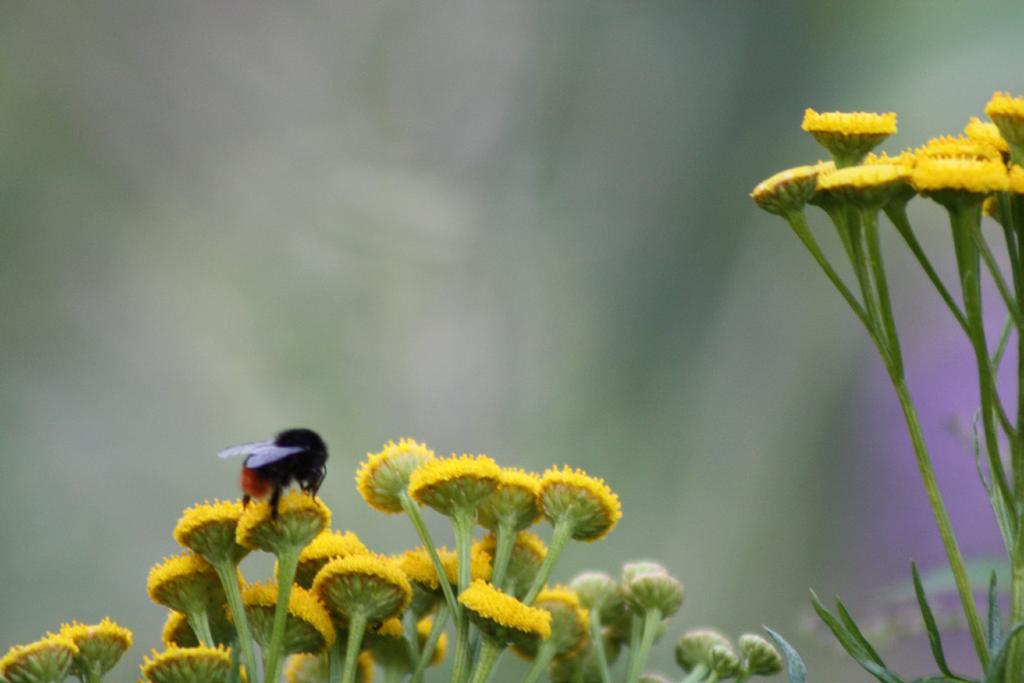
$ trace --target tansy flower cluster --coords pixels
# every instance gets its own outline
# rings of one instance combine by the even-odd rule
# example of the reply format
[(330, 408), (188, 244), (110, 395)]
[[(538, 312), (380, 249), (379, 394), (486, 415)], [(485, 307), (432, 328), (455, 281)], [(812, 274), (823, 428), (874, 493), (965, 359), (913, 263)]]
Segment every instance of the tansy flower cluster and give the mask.
[[(975, 593), (940, 490), (905, 372), (904, 355), (913, 352), (902, 347), (883, 255), (883, 213), (942, 300), (975, 358), (980, 404), (976, 419), (974, 446), (981, 477), (1005, 543), (1011, 579), (1010, 622), (1014, 635), (1024, 628), (1024, 553), (1020, 552), (1024, 518), (1024, 424), (1024, 348), (1024, 282), (1024, 98), (997, 91), (983, 108), (986, 118), (970, 117), (961, 133), (938, 137), (893, 156), (872, 151), (898, 131), (895, 113), (820, 113), (807, 108), (802, 125), (832, 158), (778, 172), (756, 185), (751, 195), (758, 207), (783, 217), (869, 335), (890, 378), (905, 420), (917, 465), (956, 586), (965, 622), (985, 680), (1024, 680), (1024, 639), (997, 635), (1000, 618), (994, 597), (987, 618), (979, 613)], [(955, 257), (957, 278), (949, 284), (938, 272), (909, 219), (906, 206), (917, 196), (936, 203), (947, 213), (950, 229), (949, 247)], [(880, 681), (901, 680), (882, 662), (840, 602), (835, 615), (815, 598), (813, 606), (850, 655)], [(947, 664), (936, 624), (915, 568), (914, 576), (920, 610), (942, 678), (963, 681)], [(806, 214), (807, 204), (822, 209), (838, 240), (837, 257), (826, 252)], [(1016, 338), (1017, 385), (1008, 401), (995, 378), (1007, 347)], [(996, 316), (1005, 321), (998, 341), (993, 340), (982, 301), (982, 279), (989, 279), (1000, 300)], [(711, 661), (693, 656), (689, 645), (679, 651), (684, 666), (714, 668)], [(694, 643), (716, 640), (706, 633)], [(712, 653), (721, 643), (703, 649)], [(995, 596), (995, 574), (990, 589)]]
[[(332, 512), (317, 498), (295, 491), (279, 499), (276, 517), (267, 502), (216, 501), (194, 505), (183, 512), (172, 533), (181, 549), (152, 566), (145, 586), (152, 601), (168, 610), (160, 649), (145, 657), (141, 669), (143, 683), (278, 683), (370, 683), (378, 674), (387, 683), (423, 683), (429, 669), (449, 660), (451, 683), (486, 683), (508, 649), (530, 662), (523, 683), (535, 683), (542, 675), (557, 683), (611, 683), (621, 652), (630, 652), (617, 680), (639, 683), (650, 649), (683, 601), (683, 586), (661, 566), (650, 562), (626, 564), (621, 581), (596, 573), (581, 574), (568, 585), (551, 584), (559, 556), (571, 541), (596, 542), (614, 530), (622, 515), (619, 498), (603, 480), (564, 465), (538, 474), (501, 466), (483, 454), (438, 457), (424, 444), (405, 438), (369, 455), (356, 473), (356, 490), (373, 509), (407, 517), (419, 543), (394, 555), (378, 554), (352, 531), (331, 528)], [(85, 683), (98, 683), (131, 644), (130, 632), (106, 620), (92, 627), (73, 623), (35, 643), (13, 648), (0, 663), (3, 683), (57, 683), (72, 674)], [(767, 672), (770, 667), (748, 670), (738, 665), (727, 671), (720, 666), (684, 666), (692, 682)], [(273, 574), (258, 581), (244, 578), (239, 565), (249, 554), (263, 552), (274, 556)], [(439, 546), (428, 528), (428, 513), (449, 520), (452, 538)]]

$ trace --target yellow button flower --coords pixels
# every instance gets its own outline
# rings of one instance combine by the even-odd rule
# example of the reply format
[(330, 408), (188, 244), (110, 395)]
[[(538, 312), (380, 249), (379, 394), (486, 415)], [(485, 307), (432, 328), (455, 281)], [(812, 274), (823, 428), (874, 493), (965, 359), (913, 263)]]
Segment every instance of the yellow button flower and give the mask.
[(447, 516), (451, 516), (457, 511), (474, 510), (480, 502), (494, 491), (500, 479), (500, 469), (492, 459), (484, 455), (465, 455), (431, 460), (424, 463), (413, 472), (409, 481), (409, 494), (415, 501), (430, 507)]
[(131, 631), (116, 624), (108, 618), (104, 618), (99, 624), (86, 625), (75, 622), (61, 625), (59, 635), (69, 638), (79, 649), (74, 658), (71, 673), (84, 681), (91, 674), (100, 677), (110, 671), (132, 644), (133, 640)]
[(411, 439), (401, 438), (398, 443), (389, 441), (378, 454), (370, 454), (357, 473), (356, 478), (358, 491), (370, 506), (382, 512), (393, 514), (403, 512), (401, 497), (407, 490), (412, 472), (424, 463), (434, 459), (434, 452), (425, 445)]
[(542, 610), (528, 606), (513, 597), (502, 592), (491, 584), (477, 580), (459, 595), (459, 602), (467, 609), (470, 619), (486, 634), (498, 642), (519, 644), (548, 638), (551, 633), (551, 621), (550, 614)]
[(370, 552), (367, 548), (353, 532), (349, 531), (345, 532), (324, 530), (307, 546), (300, 552), (296, 574), (296, 583), (305, 588), (310, 588), (316, 574), (329, 560), (356, 554), (366, 554)]
[(236, 530), (244, 509), (240, 500), (235, 501), (214, 501), (213, 505), (207, 501), (187, 509), (183, 513), (174, 530), (174, 538), (180, 544), (203, 556), (210, 562), (229, 561), (236, 565), (250, 550), (236, 543)]
[(154, 683), (227, 683), (231, 667), (231, 660), (229, 650), (219, 646), (215, 648), (200, 646), (191, 648), (168, 647), (162, 652), (153, 651), (151, 657), (146, 657), (141, 668), (145, 678)]
[(809, 107), (805, 112), (802, 129), (810, 133), (816, 141), (828, 150), (839, 167), (843, 167), (858, 164), (867, 153), (888, 137), (897, 132), (897, 118), (895, 113), (841, 112), (819, 113)]
[(569, 521), (572, 538), (590, 542), (602, 538), (612, 530), (622, 516), (620, 499), (605, 483), (602, 479), (591, 477), (581, 470), (566, 467), (560, 470), (554, 467), (545, 471), (541, 481), (540, 501), (545, 515), (554, 525), (563, 519)]
[(69, 637), (52, 634), (40, 640), (26, 645), (13, 646), (0, 661), (0, 676), (10, 683), (62, 683), (73, 665), (73, 659), (79, 652), (74, 642)]
[(292, 490), (279, 501), (277, 520), (272, 517), (270, 505), (264, 501), (257, 501), (249, 504), (239, 521), (236, 533), (236, 541), (243, 547), (264, 550), (278, 555), (300, 549), (308, 544), (330, 524), (330, 510), (316, 498)]
[[(286, 654), (321, 652), (334, 643), (336, 635), (326, 608), (312, 593), (298, 586), (293, 586), (288, 597), (288, 612), (285, 623), (284, 650)], [(266, 648), (270, 642), (275, 609), (278, 599), (278, 589), (275, 583), (254, 583), (243, 587), (242, 600), (256, 641)]]

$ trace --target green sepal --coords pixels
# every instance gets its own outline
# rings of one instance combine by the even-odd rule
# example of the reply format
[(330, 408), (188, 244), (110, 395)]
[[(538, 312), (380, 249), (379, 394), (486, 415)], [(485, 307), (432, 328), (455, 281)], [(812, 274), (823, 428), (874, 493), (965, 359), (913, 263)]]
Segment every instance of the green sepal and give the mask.
[(1024, 622), (1013, 625), (992, 661), (992, 663), (982, 683), (1006, 683), (1005, 671), (1011, 642), (1024, 628)]
[(964, 678), (953, 673), (950, 669), (946, 660), (941, 640), (941, 636), (932, 610), (930, 606), (915, 562), (912, 561), (912, 575), (915, 592), (925, 627), (927, 631), (929, 642), (935, 662), (942, 674), (953, 680), (965, 680)]
[(790, 683), (806, 683), (807, 672), (805, 664), (797, 651), (780, 635), (767, 626), (763, 626), (764, 630), (783, 654), (787, 662), (787, 670), (788, 678)]
[(994, 655), (1000, 646), (1002, 638), (1002, 624), (998, 604), (997, 575), (994, 569), (991, 574), (988, 591), (988, 613), (987, 620), (988, 628), (987, 639), (990, 652)]

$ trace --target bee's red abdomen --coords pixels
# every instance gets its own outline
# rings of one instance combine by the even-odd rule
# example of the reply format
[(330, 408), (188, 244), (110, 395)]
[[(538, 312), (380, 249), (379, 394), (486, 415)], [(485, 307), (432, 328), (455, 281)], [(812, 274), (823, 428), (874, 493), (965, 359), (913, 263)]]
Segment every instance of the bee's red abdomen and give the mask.
[(272, 488), (272, 483), (263, 478), (257, 470), (247, 468), (243, 467), (241, 471), (241, 487), (244, 493), (255, 498), (262, 498), (268, 496)]

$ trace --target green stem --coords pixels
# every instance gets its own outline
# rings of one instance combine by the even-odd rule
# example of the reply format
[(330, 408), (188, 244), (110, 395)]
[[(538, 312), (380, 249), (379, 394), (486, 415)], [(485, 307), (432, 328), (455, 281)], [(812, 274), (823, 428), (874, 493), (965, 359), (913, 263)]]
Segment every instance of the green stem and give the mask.
[[(367, 624), (367, 616), (362, 612), (358, 611), (349, 615), (348, 635), (345, 650), (345, 659), (341, 683), (354, 683), (358, 666), (357, 659), (361, 649), (363, 639)], [(265, 683), (274, 683), (277, 679), (272, 680)]]
[[(1024, 332), (1019, 325), (1017, 329), (1018, 353), (1018, 377), (1016, 439), (1011, 439), (1011, 459), (1015, 489), (1013, 516), (1017, 528), (1017, 532), (1011, 556), (1011, 625), (1024, 621), (1024, 519), (1021, 519), (1024, 490), (1018, 487), (1024, 477)], [(1011, 257), (1011, 263), (1016, 266), (1013, 271), (1018, 302), (1024, 299), (1024, 277), (1019, 271), (1024, 262), (1024, 234), (1024, 203), (1015, 195), (1012, 199), (1001, 200), (1001, 206), (1008, 206), (1010, 215), (1003, 218), (1012, 229), (1007, 231), (1009, 244), (1011, 235), (1019, 251)], [(1016, 680), (1024, 673), (1024, 647), (1017, 638), (1011, 642), (1008, 657), (1009, 678)]]
[(187, 619), (189, 624), (198, 639), (200, 643), (208, 647), (214, 647), (214, 642), (210, 628), (207, 611), (205, 610), (187, 613)]
[(411, 520), (416, 531), (425, 547), (437, 573), (444, 597), (457, 623), (461, 620), (461, 608), (456, 599), (435, 546), (419, 509), (404, 490), (400, 495), (400, 501), (403, 509)]
[(488, 637), (483, 637), (479, 658), (474, 669), (469, 683), (486, 683), (495, 664), (505, 648), (505, 644)]
[(865, 210), (862, 214), (862, 221), (864, 229), (864, 240), (866, 244), (866, 258), (878, 299), (879, 308), (881, 313), (880, 321), (888, 339), (890, 355), (899, 373), (903, 373), (903, 359), (894, 317), (878, 234), (877, 223), (877, 212), (872, 210)]
[(891, 335), (895, 333), (894, 328), (887, 326), (880, 301), (881, 297), (877, 282), (873, 278), (874, 272), (868, 250), (865, 245), (867, 231), (861, 229), (861, 213), (851, 209), (849, 222), (854, 254), (851, 264), (859, 284), (868, 315), (875, 333), (877, 345), (885, 363), (897, 372), (902, 374), (902, 361), (900, 357), (898, 338)]
[(1024, 322), (1019, 311), (1015, 297), (1002, 274), (997, 262), (988, 245), (983, 238), (979, 225), (973, 225), (970, 231), (970, 235), (998, 290), (1010, 315), (1018, 328), (1024, 327)]
[(604, 638), (602, 633), (601, 612), (601, 603), (593, 605), (589, 613), (590, 617), (591, 642), (595, 652), (599, 668), (602, 683), (611, 683), (610, 671), (604, 644)]
[(290, 595), (296, 571), (300, 547), (281, 552), (278, 556), (278, 596), (273, 619), (270, 643), (265, 662), (265, 681), (269, 683), (279, 681), (283, 659), (284, 640)]
[[(972, 347), (975, 353), (979, 384), (982, 421), (989, 466), (993, 483), (1002, 499), (1008, 502), (1014, 500), (1008, 483), (1000, 454), (998, 437), (993, 419), (995, 389), (991, 363), (986, 344), (981, 300), (979, 255), (974, 241), (970, 236), (978, 221), (978, 211), (964, 208), (950, 208), (949, 212), (958, 268), (961, 280), (962, 292)], [(1023, 470), (1014, 473), (1014, 490), (1024, 490), (1024, 482), (1019, 479), (1024, 474)]]
[(433, 618), (430, 633), (422, 648), (412, 676), (412, 683), (421, 683), (424, 672), (432, 658), (438, 642), (448, 619), (450, 612), (445, 604), (440, 604)]
[(887, 206), (885, 212), (914, 255), (929, 279), (962, 329), (969, 335), (968, 325), (965, 316), (934, 268), (914, 234), (906, 214), (905, 204)]
[(628, 644), (628, 654), (625, 666), (626, 675), (629, 676), (634, 668), (643, 633), (643, 622), (638, 615), (631, 615), (630, 622), (630, 632)]
[(500, 523), (494, 533), (496, 537), (495, 546), (495, 554), (491, 579), (491, 583), (496, 586), (501, 586), (504, 580), (516, 539), (516, 532), (513, 524)]
[(645, 666), (659, 626), (662, 620), (662, 611), (656, 608), (646, 610), (644, 615), (642, 636), (636, 656), (631, 660), (632, 668), (628, 673), (626, 683), (637, 683)]
[(708, 673), (708, 667), (704, 664), (698, 663), (680, 683), (696, 683), (702, 680)]
[(340, 632), (335, 642), (329, 650), (328, 661), (328, 683), (340, 683), (345, 655), (345, 641), (341, 637)]
[(866, 312), (853, 294), (833, 268), (818, 245), (811, 232), (804, 215), (802, 212), (790, 212), (785, 216), (794, 232), (809, 251), (826, 275), (874, 339), (873, 327)]
[(544, 586), (557, 559), (571, 536), (573, 525), (571, 519), (563, 517), (555, 523), (547, 553), (541, 567), (538, 572), (531, 587), (523, 601), (527, 605), (532, 605), (537, 596)]
[[(472, 535), (472, 529), (475, 522), (475, 510), (455, 510), (452, 519), (456, 543), (456, 552), (458, 567), (458, 588), (460, 593), (466, 589), (470, 582), (470, 559)], [(463, 618), (456, 621), (456, 628), (457, 636), (452, 669), (451, 683), (464, 683), (469, 673), (470, 663), (469, 618)]]
[(983, 669), (987, 671), (989, 663), (989, 652), (962, 555), (940, 492), (915, 409), (905, 381), (902, 377), (892, 377), (893, 382), (909, 431), (920, 475), (938, 528), (951, 569), (974, 646)]
[(213, 564), (224, 590), (230, 612), (237, 632), (244, 662), (249, 680), (256, 681), (257, 674), (256, 662), (253, 645), (253, 640), (246, 614), (242, 601), (236, 566), (231, 560), (217, 562)]
[(522, 682), (523, 683), (535, 683), (539, 678), (556, 654), (556, 650), (550, 639), (542, 641), (532, 664)]

